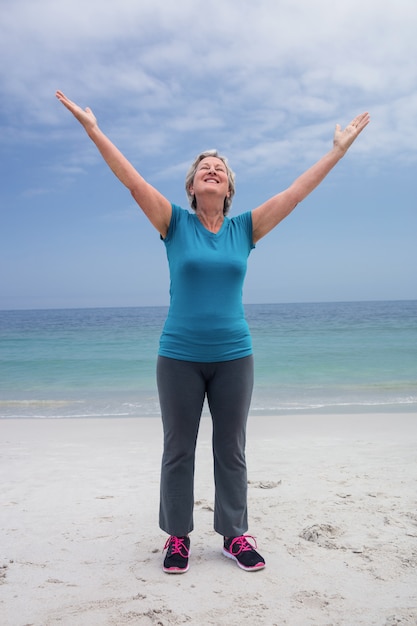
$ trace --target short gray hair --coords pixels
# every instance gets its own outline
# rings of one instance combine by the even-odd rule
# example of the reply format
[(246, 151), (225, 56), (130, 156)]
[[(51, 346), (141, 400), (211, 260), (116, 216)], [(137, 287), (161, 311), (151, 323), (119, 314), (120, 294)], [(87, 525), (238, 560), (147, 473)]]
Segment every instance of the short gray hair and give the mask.
[(194, 195), (190, 193), (190, 186), (192, 185), (197, 169), (198, 165), (204, 158), (211, 157), (215, 157), (221, 160), (225, 166), (229, 183), (229, 197), (225, 197), (223, 212), (225, 216), (230, 208), (235, 191), (235, 175), (228, 164), (227, 158), (220, 155), (216, 149), (208, 150), (201, 153), (195, 158), (187, 173), (185, 181), (185, 188), (190, 205), (193, 210), (197, 209), (196, 199)]

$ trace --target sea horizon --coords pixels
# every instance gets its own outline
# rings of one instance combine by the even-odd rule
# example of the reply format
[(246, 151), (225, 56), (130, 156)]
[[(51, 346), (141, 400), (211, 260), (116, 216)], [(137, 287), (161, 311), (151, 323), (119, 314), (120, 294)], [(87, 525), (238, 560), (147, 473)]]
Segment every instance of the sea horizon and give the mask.
[[(169, 309), (169, 303), (165, 304), (126, 304), (96, 305), (46, 306), (10, 307), (0, 308), (0, 312), (27, 311), (44, 311), (75, 310), (104, 309), (160, 308)], [(353, 299), (331, 300), (311, 300), (268, 302), (243, 302), (243, 307), (251, 306), (274, 305), (278, 306), (285, 305), (303, 305), (326, 304), (347, 304), (397, 302), (417, 302), (417, 298), (404, 298), (382, 299), (378, 298), (376, 299)]]

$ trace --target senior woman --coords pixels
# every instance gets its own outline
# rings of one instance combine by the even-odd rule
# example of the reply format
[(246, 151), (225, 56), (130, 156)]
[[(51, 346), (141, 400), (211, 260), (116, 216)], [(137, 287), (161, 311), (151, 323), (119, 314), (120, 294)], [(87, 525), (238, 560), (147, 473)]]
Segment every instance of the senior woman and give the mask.
[(186, 192), (194, 213), (174, 205), (145, 180), (100, 129), (90, 108), (84, 110), (59, 91), (55, 95), (82, 125), (112, 171), (130, 191), (133, 197), (160, 235), (166, 248), (170, 272), (170, 307), (161, 337), (157, 365), (157, 380), (164, 435), (160, 493), (160, 526), (168, 535), (163, 570), (168, 573), (185, 573), (189, 566), (190, 542), (189, 534), (193, 529), (195, 449), (203, 404), (206, 397), (212, 418), (215, 492), (214, 528), (223, 538), (223, 554), (235, 561), (245, 571), (260, 571), (266, 563), (257, 551), (256, 540), (248, 535), (247, 478), (245, 457), (246, 427), (253, 385), (253, 360), (251, 339), (242, 304), (242, 290), (249, 254), (257, 242), (269, 232), (315, 189), (342, 157), (369, 121), (368, 113), (359, 114), (343, 131), (337, 124), (331, 150), (283, 191), (252, 210), (229, 219), (227, 215), (235, 192), (234, 175), (226, 160), (215, 151), (204, 152), (196, 158), (186, 177)]

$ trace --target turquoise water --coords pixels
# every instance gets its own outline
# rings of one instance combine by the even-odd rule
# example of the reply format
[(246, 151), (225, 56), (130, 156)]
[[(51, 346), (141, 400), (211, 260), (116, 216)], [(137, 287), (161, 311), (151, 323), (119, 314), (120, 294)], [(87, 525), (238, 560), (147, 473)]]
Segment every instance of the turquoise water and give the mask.
[[(246, 314), (252, 332), (255, 357), (255, 388), (251, 412), (255, 414), (292, 414), (298, 412), (417, 411), (417, 301), (247, 305)], [(163, 307), (47, 310), (29, 311), (0, 311), (0, 418), (46, 417), (159, 416), (159, 411), (155, 380), (155, 366), (159, 337), (167, 310), (164, 306)]]

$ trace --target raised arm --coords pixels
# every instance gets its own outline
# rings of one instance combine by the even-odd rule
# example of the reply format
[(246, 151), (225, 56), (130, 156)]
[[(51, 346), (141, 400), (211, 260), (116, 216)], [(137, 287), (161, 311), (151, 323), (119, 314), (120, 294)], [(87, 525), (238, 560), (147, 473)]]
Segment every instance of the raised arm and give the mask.
[(82, 125), (90, 138), (96, 146), (107, 164), (120, 181), (129, 189), (134, 199), (160, 234), (165, 237), (167, 233), (171, 217), (171, 204), (163, 195), (146, 181), (120, 151), (99, 128), (96, 118), (89, 107), (84, 110), (65, 96), (61, 91), (56, 91), (56, 97), (67, 108)]
[(253, 233), (254, 244), (268, 233), (283, 219), (305, 198), (316, 188), (344, 155), (353, 142), (370, 121), (369, 113), (363, 113), (357, 116), (343, 131), (337, 124), (334, 136), (333, 147), (329, 152), (299, 177), (284, 191), (274, 196), (252, 211)]

